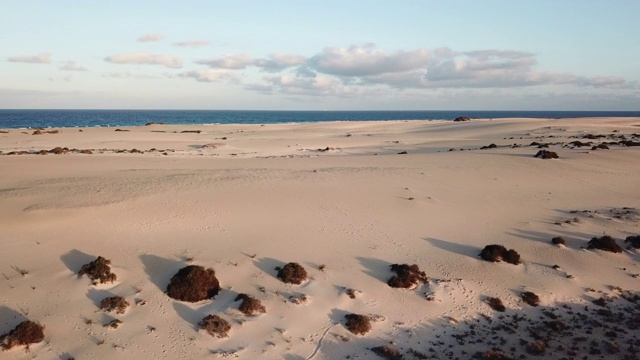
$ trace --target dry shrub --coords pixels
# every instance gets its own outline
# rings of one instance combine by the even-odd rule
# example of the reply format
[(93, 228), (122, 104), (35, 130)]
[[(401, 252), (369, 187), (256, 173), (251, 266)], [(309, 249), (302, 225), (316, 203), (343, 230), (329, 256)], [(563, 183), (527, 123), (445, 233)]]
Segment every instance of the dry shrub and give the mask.
[(5, 351), (17, 346), (25, 345), (28, 352), (30, 344), (38, 343), (44, 340), (44, 326), (31, 321), (23, 321), (7, 334), (0, 336), (0, 344)]
[(100, 304), (100, 309), (109, 312), (114, 311), (118, 314), (123, 314), (127, 308), (130, 304), (121, 296), (111, 296), (113, 297), (108, 297), (102, 300)]
[(391, 270), (397, 274), (397, 275), (390, 278), (387, 283), (390, 287), (399, 288), (406, 288), (408, 289), (416, 287), (419, 281), (425, 282), (429, 281), (425, 273), (419, 269), (418, 265), (414, 264), (413, 265), (403, 264), (391, 264)]
[(504, 246), (500, 245), (486, 245), (479, 255), (483, 260), (493, 262), (505, 261), (505, 262), (516, 265), (521, 263), (520, 259), (520, 255), (513, 249), (507, 250)]
[(501, 312), (503, 312), (507, 309), (500, 298), (489, 297), (487, 300), (488, 305), (495, 310)]
[(561, 237), (555, 237), (550, 241), (555, 245), (565, 245), (565, 239)]
[(559, 157), (557, 153), (555, 152), (550, 151), (546, 150), (541, 150), (537, 152), (535, 156), (536, 158), (547, 159), (558, 159)]
[(382, 358), (390, 360), (398, 360), (403, 359), (403, 356), (398, 349), (388, 345), (382, 345), (384, 346), (380, 346), (372, 348), (371, 349), (375, 354)]
[(228, 336), (228, 333), (231, 328), (230, 324), (224, 319), (217, 315), (206, 315), (199, 323), (200, 328), (206, 331), (210, 335), (214, 337), (223, 338)]
[(629, 243), (632, 247), (636, 249), (640, 249), (640, 235), (636, 235), (638, 236), (629, 236), (625, 239), (624, 243)]
[(532, 306), (538, 306), (540, 302), (539, 296), (532, 292), (525, 292), (521, 294), (521, 296), (522, 300), (526, 303)]
[(356, 314), (347, 314), (345, 316), (346, 322), (345, 327), (352, 333), (358, 335), (363, 335), (371, 330), (371, 320), (368, 316)]
[(220, 287), (219, 282), (215, 275), (215, 271), (211, 268), (205, 269), (204, 267), (196, 265), (190, 265), (179, 270), (171, 279), (167, 289), (168, 296), (177, 300), (191, 302), (197, 302), (215, 297), (219, 293)]
[(527, 351), (529, 354), (536, 355), (542, 355), (544, 354), (546, 349), (546, 345), (544, 341), (540, 340), (534, 340), (527, 345)]
[(306, 280), (308, 276), (306, 270), (302, 266), (297, 263), (292, 262), (287, 264), (281, 268), (276, 268), (278, 271), (277, 277), (281, 279), (283, 282), (293, 284), (299, 285)]
[(588, 244), (588, 249), (597, 249), (617, 253), (621, 253), (622, 249), (611, 236), (606, 235), (599, 238), (595, 237), (590, 240)]
[(97, 259), (87, 264), (83, 265), (78, 273), (79, 277), (86, 274), (93, 282), (93, 284), (110, 282), (113, 283), (117, 279), (116, 275), (112, 273), (110, 267), (111, 261), (104, 258), (99, 255)]
[(503, 351), (498, 348), (492, 348), (494, 349), (487, 350), (483, 352), (477, 352), (474, 354), (473, 359), (486, 360), (512, 360), (514, 359), (506, 355)]
[(264, 305), (262, 305), (261, 301), (250, 296), (246, 294), (239, 294), (234, 301), (243, 300), (239, 307), (239, 311), (243, 313), (248, 316), (254, 316), (260, 313), (266, 313), (266, 309)]

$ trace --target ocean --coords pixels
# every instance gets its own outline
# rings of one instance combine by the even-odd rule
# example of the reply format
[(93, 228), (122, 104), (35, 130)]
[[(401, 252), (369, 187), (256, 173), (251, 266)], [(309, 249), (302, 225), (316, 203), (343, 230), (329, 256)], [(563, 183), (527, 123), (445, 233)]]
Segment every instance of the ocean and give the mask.
[(372, 121), (395, 120), (452, 120), (460, 115), (475, 118), (564, 118), (587, 117), (640, 117), (640, 111), (470, 111), (466, 110), (428, 111), (255, 111), (233, 110), (0, 110), (0, 128), (29, 128), (40, 127), (45, 128), (111, 126), (139, 126), (151, 122), (162, 122), (168, 124), (258, 124), (297, 123), (331, 121)]

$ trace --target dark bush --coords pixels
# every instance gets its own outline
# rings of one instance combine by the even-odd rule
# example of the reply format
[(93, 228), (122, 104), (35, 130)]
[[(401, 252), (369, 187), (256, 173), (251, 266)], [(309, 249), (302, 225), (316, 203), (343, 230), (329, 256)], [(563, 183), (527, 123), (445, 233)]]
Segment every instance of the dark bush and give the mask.
[(534, 340), (527, 345), (527, 351), (529, 354), (536, 355), (542, 355), (545, 353), (546, 349), (546, 345), (544, 341), (540, 340)]
[(104, 258), (98, 255), (98, 258), (90, 263), (83, 265), (78, 274), (79, 276), (86, 275), (92, 280), (94, 284), (101, 283), (111, 282), (112, 283), (117, 279), (116, 275), (112, 273), (110, 267), (111, 261)]
[(297, 263), (292, 262), (287, 264), (282, 268), (278, 269), (277, 277), (281, 279), (283, 282), (293, 284), (299, 285), (306, 280), (308, 276), (306, 270), (302, 266)]
[(588, 244), (588, 249), (597, 249), (617, 253), (621, 253), (622, 249), (611, 236), (606, 235), (599, 238), (595, 237), (590, 240)]
[(532, 306), (538, 306), (540, 302), (539, 296), (532, 292), (525, 292), (521, 294), (521, 296), (522, 300), (526, 303)]
[(370, 349), (373, 352), (380, 357), (385, 359), (392, 360), (399, 360), (403, 359), (403, 355), (399, 352), (399, 350), (391, 346), (387, 345), (382, 345), (384, 346), (378, 346)]
[(494, 349), (487, 350), (483, 352), (476, 352), (473, 357), (473, 359), (484, 360), (512, 360), (514, 359), (506, 355), (503, 351), (498, 348), (492, 348)]
[(217, 315), (206, 315), (199, 323), (200, 328), (206, 331), (210, 335), (214, 337), (223, 338), (228, 336), (228, 333), (231, 328), (230, 324), (226, 320), (222, 318)]
[(345, 315), (346, 322), (345, 327), (352, 333), (358, 335), (363, 335), (371, 330), (371, 321), (369, 317), (364, 315), (354, 314)]
[(216, 296), (220, 289), (219, 282), (215, 275), (215, 271), (211, 268), (205, 269), (204, 267), (196, 265), (190, 265), (179, 270), (171, 279), (167, 289), (168, 296), (177, 300), (191, 302), (196, 302), (212, 298)]
[(555, 237), (550, 241), (555, 245), (565, 245), (565, 239), (561, 237)]
[(624, 243), (629, 243), (632, 247), (636, 249), (640, 249), (640, 235), (636, 235), (638, 236), (629, 236), (625, 239)]
[(501, 299), (492, 297), (491, 297), (487, 299), (487, 303), (488, 303), (490, 307), (497, 311), (502, 312), (504, 312), (506, 309)]
[(411, 265), (405, 264), (391, 264), (391, 270), (397, 274), (389, 279), (387, 283), (390, 287), (399, 288), (406, 288), (408, 289), (416, 287), (419, 281), (425, 282), (429, 281), (424, 271), (420, 271), (419, 267), (415, 264)]
[(516, 265), (521, 263), (520, 256), (514, 249), (508, 250), (503, 246), (501, 245), (486, 245), (479, 255), (483, 260), (492, 262), (496, 262), (503, 261)]
[(44, 326), (31, 321), (23, 321), (7, 334), (0, 336), (0, 344), (5, 351), (17, 346), (25, 345), (28, 352), (30, 344), (38, 343), (44, 340)]
[(470, 121), (470, 118), (468, 117), (458, 117), (453, 120), (455, 122)]
[(557, 153), (551, 151), (545, 150), (541, 150), (537, 152), (535, 156), (536, 158), (549, 159), (558, 159), (559, 157), (557, 154)]
[(108, 297), (102, 300), (100, 305), (100, 309), (109, 312), (114, 311), (118, 314), (123, 314), (126, 310), (129, 304), (122, 296), (111, 296), (113, 297)]
[(259, 313), (266, 313), (266, 308), (262, 305), (261, 301), (250, 296), (246, 294), (239, 294), (234, 301), (243, 300), (239, 307), (239, 311), (243, 313), (248, 316), (253, 316)]

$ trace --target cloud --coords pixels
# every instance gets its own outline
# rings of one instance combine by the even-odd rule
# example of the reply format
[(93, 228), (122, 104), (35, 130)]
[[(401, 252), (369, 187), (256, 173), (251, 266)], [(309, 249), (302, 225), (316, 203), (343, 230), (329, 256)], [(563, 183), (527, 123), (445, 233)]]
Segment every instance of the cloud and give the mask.
[(155, 42), (160, 41), (164, 39), (164, 36), (160, 34), (154, 33), (150, 33), (146, 34), (137, 39), (138, 42)]
[(424, 49), (420, 49), (412, 51), (400, 51), (390, 54), (386, 53), (376, 48), (372, 43), (362, 46), (353, 45), (347, 48), (326, 47), (321, 53), (314, 56), (309, 60), (309, 65), (318, 71), (323, 73), (341, 76), (353, 77), (402, 72), (422, 68), (427, 65), (433, 56), (431, 51)]
[(246, 54), (238, 54), (236, 55), (229, 55), (215, 59), (203, 60), (196, 61), (197, 64), (207, 65), (211, 68), (216, 69), (230, 69), (235, 70), (244, 69), (248, 66), (253, 64), (253, 60), (252, 57)]
[(195, 48), (198, 47), (202, 47), (210, 45), (210, 41), (198, 40), (186, 40), (188, 41), (183, 41), (172, 44), (175, 46), (182, 47), (191, 47)]
[(51, 63), (51, 54), (49, 53), (39, 53), (41, 54), (30, 56), (21, 56), (9, 57), (8, 60), (10, 62), (29, 63), (40, 64), (47, 64)]
[(128, 53), (110, 56), (104, 58), (105, 61), (120, 64), (134, 64), (157, 65), (162, 65), (171, 68), (182, 68), (182, 62), (179, 58), (169, 55), (158, 55), (141, 52), (137, 53)]
[(79, 65), (74, 61), (67, 61), (64, 65), (60, 67), (60, 70), (69, 71), (86, 71), (89, 70), (85, 67)]
[(281, 71), (287, 68), (299, 65), (304, 65), (307, 61), (306, 57), (284, 53), (273, 53), (268, 55), (268, 59), (257, 59), (253, 61), (253, 65), (257, 67), (261, 68), (266, 71), (272, 72), (276, 72)]
[(206, 70), (201, 70), (185, 72), (178, 75), (183, 78), (192, 78), (200, 82), (215, 82), (228, 81), (236, 84), (240, 80), (239, 76), (230, 71), (226, 70), (216, 69), (204, 69)]
[(290, 74), (285, 74), (281, 75), (264, 77), (264, 84), (250, 84), (246, 88), (264, 93), (276, 92), (294, 95), (323, 96), (353, 96), (372, 95), (380, 93), (380, 89), (349, 85), (334, 76), (320, 75), (313, 77), (303, 77)]
[(151, 75), (128, 72), (129, 71), (125, 72), (114, 72), (106, 73), (102, 76), (107, 78), (124, 79), (129, 79), (131, 78), (136, 79), (158, 79), (161, 77)]

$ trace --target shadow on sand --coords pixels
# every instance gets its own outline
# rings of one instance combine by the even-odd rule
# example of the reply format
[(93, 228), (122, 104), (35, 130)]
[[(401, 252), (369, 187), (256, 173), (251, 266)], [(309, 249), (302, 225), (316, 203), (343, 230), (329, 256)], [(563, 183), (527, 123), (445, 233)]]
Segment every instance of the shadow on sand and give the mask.
[(62, 261), (69, 270), (76, 274), (79, 272), (83, 265), (95, 260), (98, 256), (93, 256), (76, 249), (74, 249), (65, 254), (60, 257)]

